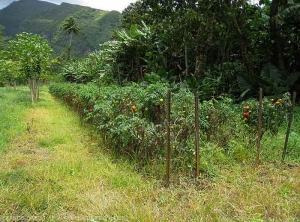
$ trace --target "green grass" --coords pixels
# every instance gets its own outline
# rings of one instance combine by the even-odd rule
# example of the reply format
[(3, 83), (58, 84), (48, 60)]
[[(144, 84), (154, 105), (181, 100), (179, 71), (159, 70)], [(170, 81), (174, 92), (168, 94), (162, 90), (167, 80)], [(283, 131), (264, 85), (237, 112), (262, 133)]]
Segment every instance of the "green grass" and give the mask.
[[(291, 165), (268, 161), (259, 166), (235, 163), (216, 166), (217, 176), (211, 177), (202, 176), (197, 180), (184, 177), (175, 179), (172, 173), (170, 190), (163, 187), (163, 181), (144, 176), (134, 170), (134, 165), (123, 159), (112, 156), (102, 144), (100, 137), (79, 119), (69, 108), (54, 100), (44, 88), (41, 94), (42, 101), (35, 105), (30, 105), (25, 98), (18, 106), (22, 107), (22, 113), (12, 111), (16, 106), (15, 102), (8, 102), (15, 98), (23, 97), (25, 91), (19, 90), (15, 92), (1, 91), (1, 103), (4, 102), (10, 111), (10, 119), (20, 118), (16, 122), (16, 128), (10, 127), (10, 139), (6, 139), (6, 152), (1, 154), (0, 171), (0, 220), (15, 221), (19, 219), (25, 221), (117, 221), (183, 221), (300, 221), (300, 166), (295, 162)], [(276, 139), (265, 138), (263, 148)], [(30, 123), (30, 132), (25, 128), (26, 123)], [(280, 147), (280, 135), (276, 146)], [(294, 132), (298, 133), (298, 128), (293, 128)], [(161, 171), (165, 168), (157, 166)], [(293, 142), (288, 146), (293, 147)]]
[(1, 119), (0, 124), (0, 155), (5, 149), (9, 142), (20, 132), (26, 127), (26, 124), (22, 118), (27, 109), (31, 106), (30, 94), (28, 87), (19, 87), (16, 91), (8, 88), (0, 87), (0, 115)]

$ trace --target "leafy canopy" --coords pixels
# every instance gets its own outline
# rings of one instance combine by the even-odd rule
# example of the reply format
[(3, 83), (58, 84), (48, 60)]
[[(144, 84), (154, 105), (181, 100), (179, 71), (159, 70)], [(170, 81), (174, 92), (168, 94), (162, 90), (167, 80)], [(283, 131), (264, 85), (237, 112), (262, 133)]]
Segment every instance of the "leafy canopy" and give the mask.
[(9, 45), (7, 51), (8, 60), (9, 59), (20, 62), (21, 68), (27, 78), (39, 78), (43, 70), (47, 69), (49, 67), (51, 59), (51, 54), (52, 50), (47, 40), (43, 37), (39, 35), (24, 32), (16, 35), (16, 39), (9, 41)]

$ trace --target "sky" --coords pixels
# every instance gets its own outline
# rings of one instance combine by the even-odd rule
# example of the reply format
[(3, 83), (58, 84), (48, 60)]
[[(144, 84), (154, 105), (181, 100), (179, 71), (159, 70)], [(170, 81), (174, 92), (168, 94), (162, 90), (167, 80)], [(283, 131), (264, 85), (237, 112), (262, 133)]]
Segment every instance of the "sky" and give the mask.
[[(84, 6), (88, 6), (94, 8), (110, 11), (115, 10), (121, 12), (131, 3), (136, 2), (136, 0), (42, 0), (45, 1), (50, 2), (56, 4), (60, 4), (63, 2), (80, 5)], [(0, 0), (0, 9), (4, 8), (12, 2), (15, 0)]]
[[(129, 4), (138, 1), (136, 0), (44, 0), (42, 1), (52, 2), (50, 3), (60, 4), (63, 2), (85, 6), (89, 6), (90, 7), (104, 10), (109, 11), (116, 10), (120, 12), (122, 12)], [(0, 9), (1, 9), (7, 6), (12, 2), (15, 0), (0, 0)], [(258, 3), (258, 0), (251, 0), (253, 4), (254, 3)]]

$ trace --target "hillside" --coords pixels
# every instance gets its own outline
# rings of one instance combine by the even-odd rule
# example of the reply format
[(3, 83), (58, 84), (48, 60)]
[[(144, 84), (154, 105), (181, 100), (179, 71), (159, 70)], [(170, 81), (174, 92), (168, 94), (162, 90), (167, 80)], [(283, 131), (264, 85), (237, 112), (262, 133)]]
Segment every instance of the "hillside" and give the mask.
[(0, 24), (6, 27), (3, 31), (4, 35), (12, 37), (17, 33), (26, 32), (36, 33), (45, 36), (51, 44), (54, 51), (54, 55), (57, 56), (64, 52), (69, 40), (68, 36), (64, 35), (60, 27), (65, 18), (72, 16), (77, 19), (80, 29), (80, 35), (73, 37), (73, 56), (81, 57), (87, 52), (97, 49), (100, 44), (110, 39), (112, 34), (112, 30), (118, 27), (121, 15), (118, 11), (106, 11), (95, 9), (88, 7), (64, 3), (57, 5), (51, 3), (35, 0), (21, 0), (13, 3), (0, 11)]

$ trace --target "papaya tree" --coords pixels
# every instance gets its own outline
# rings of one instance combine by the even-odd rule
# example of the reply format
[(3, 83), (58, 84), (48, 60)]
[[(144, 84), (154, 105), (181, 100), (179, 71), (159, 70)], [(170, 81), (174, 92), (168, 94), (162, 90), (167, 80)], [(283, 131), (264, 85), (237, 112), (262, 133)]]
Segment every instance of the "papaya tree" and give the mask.
[(43, 72), (45, 72), (50, 65), (52, 48), (51, 48), (48, 41), (43, 37), (39, 35), (24, 32), (20, 34), (17, 34), (15, 39), (9, 41), (9, 45), (7, 49), (7, 59), (14, 61), (19, 62), (21, 72), (25, 75), (25, 77), (29, 84), (31, 95), (32, 103), (38, 102), (39, 94), (39, 82)]

